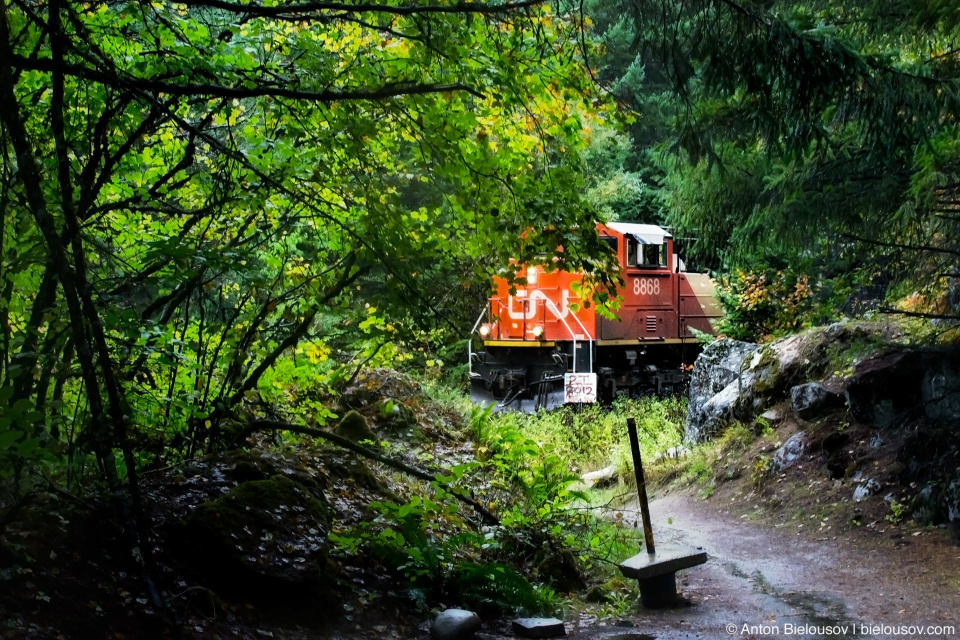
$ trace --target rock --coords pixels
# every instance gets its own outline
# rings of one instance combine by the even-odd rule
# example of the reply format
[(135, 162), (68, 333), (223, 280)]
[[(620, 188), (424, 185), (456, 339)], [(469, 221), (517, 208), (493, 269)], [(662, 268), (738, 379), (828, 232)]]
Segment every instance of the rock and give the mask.
[(769, 405), (771, 400), (778, 401), (789, 386), (798, 380), (805, 378), (807, 369), (811, 363), (810, 356), (822, 351), (824, 340), (823, 332), (813, 331), (792, 336), (761, 347), (744, 363), (740, 380), (741, 391), (734, 408), (735, 416), (741, 419), (749, 419)]
[(585, 485), (589, 488), (603, 488), (608, 487), (616, 483), (617, 479), (616, 467), (612, 465), (599, 470), (584, 474), (581, 478)]
[(213, 581), (220, 582), (227, 586), (269, 595), (270, 592), (318, 585), (327, 553), (330, 510), (320, 494), (285, 476), (278, 475), (268, 479), (246, 482), (235, 487), (219, 498), (201, 503), (189, 514), (183, 533), (182, 547), (193, 563)]
[(619, 577), (614, 577), (606, 582), (594, 585), (587, 592), (584, 598), (587, 602), (598, 603), (609, 603), (614, 601), (617, 597), (626, 592), (631, 588), (623, 578)]
[(791, 437), (779, 448), (775, 452), (771, 460), (771, 474), (777, 473), (793, 465), (802, 456), (806, 449), (806, 438), (805, 433), (801, 431), (795, 434)]
[(947, 512), (947, 517), (950, 522), (955, 524), (960, 523), (960, 478), (951, 481), (944, 493), (944, 501)]
[(733, 411), (741, 390), (739, 383), (735, 380), (704, 404), (695, 418), (691, 419), (690, 405), (688, 405), (688, 413), (685, 436), (686, 441), (695, 444), (707, 441), (719, 434), (729, 423), (734, 418)]
[(877, 493), (881, 488), (880, 484), (876, 479), (868, 478), (856, 487), (853, 494), (853, 500), (856, 502), (860, 502), (867, 497)]
[(350, 410), (342, 419), (335, 429), (335, 433), (357, 443), (365, 440), (378, 441), (377, 437), (368, 425), (365, 417), (354, 410)]
[(911, 501), (911, 517), (918, 523), (922, 525), (932, 524), (936, 524), (943, 521), (943, 515), (940, 501), (940, 497), (937, 485), (930, 483), (921, 488), (916, 494)]
[(417, 417), (413, 411), (404, 403), (396, 400), (382, 400), (376, 404), (376, 411), (382, 420), (381, 424), (386, 428), (395, 433), (414, 428), (419, 427)]
[(783, 418), (782, 413), (779, 409), (769, 409), (762, 413), (759, 417), (767, 422), (768, 424), (773, 425), (780, 422)]
[(794, 386), (790, 390), (791, 407), (800, 419), (808, 420), (814, 418), (830, 409), (842, 406), (844, 399), (842, 391), (818, 382), (810, 382)]
[[(707, 403), (713, 398), (739, 380), (740, 373), (744, 358), (758, 349), (758, 345), (729, 339), (721, 339), (707, 345), (696, 361), (691, 375), (685, 441), (697, 443), (707, 440), (714, 435), (718, 424), (722, 422), (729, 404), (707, 408)], [(728, 397), (736, 394), (736, 386), (728, 392)]]
[(555, 618), (523, 618), (512, 621), (512, 628), (516, 636), (527, 638), (543, 638), (566, 637), (566, 631), (562, 621)]
[(558, 590), (562, 592), (572, 592), (582, 590), (586, 585), (576, 556), (570, 548), (556, 549), (549, 547), (544, 549), (544, 555), (537, 566), (537, 571), (540, 577), (546, 579)]
[(478, 615), (471, 611), (459, 609), (447, 609), (438, 615), (431, 626), (431, 639), (436, 640), (466, 640), (473, 637), (481, 625), (481, 621)]
[(955, 347), (940, 349), (900, 349), (875, 356), (857, 364), (852, 377), (846, 381), (845, 391), (851, 415), (857, 422), (884, 427), (918, 416), (923, 416), (936, 421), (946, 422), (960, 418), (960, 349)]
[(821, 352), (825, 339), (823, 331), (797, 335), (763, 346), (727, 340), (718, 340), (707, 347), (695, 363), (691, 380), (685, 436), (686, 441), (696, 443), (706, 441), (719, 433), (734, 419), (750, 421), (773, 401), (778, 401), (789, 385), (804, 377), (810, 365), (810, 355)]
[(592, 603), (610, 603), (613, 599), (612, 595), (603, 584), (597, 584), (590, 588), (584, 596), (584, 601)]
[[(256, 449), (236, 449), (215, 454), (208, 459), (217, 468), (222, 468), (224, 476), (237, 484), (258, 480), (265, 480), (277, 475), (283, 475), (302, 484), (312, 491), (316, 490), (323, 491), (326, 487), (325, 480), (317, 469), (301, 465), (294, 465), (277, 453)], [(216, 477), (218, 472), (213, 470), (207, 472), (208, 476)]]

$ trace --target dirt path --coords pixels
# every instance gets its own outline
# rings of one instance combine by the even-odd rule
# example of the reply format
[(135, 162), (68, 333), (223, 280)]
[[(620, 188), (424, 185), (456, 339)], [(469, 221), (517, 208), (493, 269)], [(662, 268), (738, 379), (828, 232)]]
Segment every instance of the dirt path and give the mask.
[(656, 541), (704, 548), (710, 556), (706, 564), (678, 574), (678, 588), (691, 602), (691, 607), (662, 611), (649, 611), (622, 621), (590, 624), (572, 631), (572, 638), (670, 639), (703, 638), (820, 638), (824, 637), (897, 638), (909, 637), (960, 638), (960, 549), (943, 530), (922, 531), (915, 535), (880, 529), (849, 531), (837, 536), (818, 537), (817, 532), (805, 532), (795, 523), (789, 525), (755, 524), (722, 509), (715, 500), (705, 501), (681, 495), (672, 495), (653, 501), (651, 506)]

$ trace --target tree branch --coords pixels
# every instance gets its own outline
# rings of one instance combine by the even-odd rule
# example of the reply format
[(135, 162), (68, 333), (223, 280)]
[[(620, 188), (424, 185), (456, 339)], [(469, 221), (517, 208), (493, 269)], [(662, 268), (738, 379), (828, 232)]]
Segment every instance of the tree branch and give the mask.
[(383, 4), (325, 2), (305, 2), (267, 6), (260, 4), (247, 4), (222, 0), (183, 0), (175, 3), (190, 7), (207, 7), (259, 17), (272, 18), (294, 14), (305, 14), (323, 12), (362, 13), (382, 13), (401, 16), (408, 16), (422, 14), (478, 14), (485, 15), (509, 13), (543, 4), (546, 0), (525, 0), (495, 4), (464, 2), (442, 5), (412, 5), (394, 6)]
[(55, 72), (92, 81), (119, 89), (132, 89), (173, 96), (201, 96), (234, 99), (265, 97), (285, 98), (324, 103), (347, 101), (373, 101), (405, 96), (464, 91), (480, 99), (485, 98), (484, 93), (461, 83), (439, 84), (425, 83), (396, 83), (368, 89), (309, 91), (276, 86), (266, 86), (238, 87), (204, 83), (194, 84), (179, 84), (148, 78), (125, 77), (117, 73), (110, 73), (84, 66), (70, 63), (59, 64), (49, 59), (32, 60), (19, 55), (11, 55), (11, 61), (13, 68), (51, 73)]
[(960, 315), (956, 314), (944, 314), (917, 312), (906, 311), (888, 307), (884, 307), (878, 310), (883, 314), (894, 315), (900, 315), (910, 317), (914, 317), (930, 319), (936, 319), (960, 321)]
[[(431, 473), (408, 465), (404, 463), (357, 444), (343, 437), (328, 431), (321, 429), (279, 421), (259, 420), (250, 423), (238, 434), (233, 439), (231, 444), (238, 444), (254, 433), (264, 431), (272, 431), (283, 430), (324, 439), (356, 454), (382, 463), (390, 467), (417, 478), (429, 482), (439, 481), (440, 473)], [(500, 524), (499, 519), (481, 504), (471, 497), (454, 491), (449, 491), (454, 497), (472, 507), (480, 516), (484, 524), (496, 526)]]
[(950, 255), (960, 255), (960, 250), (951, 249), (926, 245), (916, 245), (893, 243), (870, 239), (846, 233), (841, 233), (840, 236), (853, 241), (860, 242), (876, 246), (917, 251), (926, 251), (936, 253), (942, 253)]

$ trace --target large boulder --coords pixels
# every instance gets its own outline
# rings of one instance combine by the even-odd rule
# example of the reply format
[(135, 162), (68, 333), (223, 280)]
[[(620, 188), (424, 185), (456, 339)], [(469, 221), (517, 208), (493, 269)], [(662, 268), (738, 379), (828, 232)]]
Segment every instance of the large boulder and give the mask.
[(701, 406), (731, 383), (739, 379), (744, 358), (760, 349), (759, 345), (730, 339), (721, 339), (708, 344), (697, 358), (690, 380), (689, 391), (690, 403)]
[(709, 344), (696, 360), (691, 376), (685, 438), (689, 442), (698, 443), (713, 437), (726, 423), (731, 417), (732, 407), (739, 393), (739, 380), (744, 359), (758, 350), (759, 345), (728, 339), (722, 339)]
[(830, 340), (839, 340), (851, 333), (842, 324), (796, 335), (765, 345), (759, 345), (729, 340), (719, 340), (708, 346), (696, 361), (691, 379), (685, 437), (686, 441), (696, 443), (706, 441), (718, 434), (733, 420), (751, 421), (771, 405), (781, 401), (790, 387), (804, 381), (819, 366)]
[(708, 346), (696, 361), (692, 377), (685, 436), (686, 441), (696, 443), (708, 440), (718, 434), (734, 419), (751, 420), (762, 412), (770, 402), (782, 395), (789, 384), (802, 377), (809, 360), (804, 354), (818, 345), (822, 337), (816, 334), (801, 334), (765, 346), (729, 340), (719, 340)]
[(865, 360), (857, 364), (853, 375), (846, 381), (845, 392), (851, 415), (858, 422), (884, 428), (911, 418), (922, 416), (939, 422), (960, 419), (960, 349), (908, 349), (900, 348)]
[(266, 594), (319, 585), (322, 568), (326, 561), (331, 510), (318, 492), (280, 474), (268, 479), (245, 482), (238, 485), (219, 498), (201, 503), (189, 514), (183, 533), (183, 547), (190, 560), (213, 582), (258, 594)]
[(813, 359), (817, 358), (822, 350), (825, 338), (823, 332), (808, 332), (785, 338), (759, 348), (743, 363), (740, 383), (741, 391), (734, 410), (736, 417), (747, 420), (751, 419), (763, 411), (772, 402), (779, 401), (785, 394), (788, 388), (797, 382), (805, 379)]

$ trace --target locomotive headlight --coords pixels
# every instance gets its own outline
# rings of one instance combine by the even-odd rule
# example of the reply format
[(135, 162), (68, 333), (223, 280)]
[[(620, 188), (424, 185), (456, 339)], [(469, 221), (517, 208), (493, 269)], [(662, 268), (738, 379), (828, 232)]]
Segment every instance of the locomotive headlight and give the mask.
[(544, 332), (544, 328), (541, 326), (537, 326), (533, 328), (532, 332), (535, 337), (538, 338), (542, 336)]
[(485, 324), (480, 327), (479, 332), (482, 337), (487, 337), (490, 333), (490, 326), (486, 324)]
[(527, 285), (536, 285), (538, 277), (538, 271), (536, 267), (528, 267), (526, 274)]

